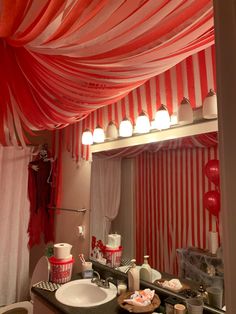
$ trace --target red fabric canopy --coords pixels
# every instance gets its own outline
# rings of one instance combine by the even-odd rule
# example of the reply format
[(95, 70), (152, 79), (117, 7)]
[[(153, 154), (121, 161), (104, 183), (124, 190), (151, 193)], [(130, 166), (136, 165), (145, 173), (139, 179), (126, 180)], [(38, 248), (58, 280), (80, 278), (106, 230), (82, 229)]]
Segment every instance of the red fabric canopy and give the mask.
[(118, 0), (114, 1), (102, 0), (17, 0), (13, 2), (2, 0), (0, 6), (0, 64), (1, 68), (0, 77), (0, 142), (5, 145), (24, 144), (26, 140), (22, 129), (28, 131), (60, 128), (85, 118), (88, 114), (98, 108), (115, 102), (124, 97), (131, 91), (141, 85), (149, 79), (165, 71), (187, 57), (214, 44), (213, 15), (212, 0), (177, 0), (173, 1), (163, 0), (158, 1), (148, 0)]

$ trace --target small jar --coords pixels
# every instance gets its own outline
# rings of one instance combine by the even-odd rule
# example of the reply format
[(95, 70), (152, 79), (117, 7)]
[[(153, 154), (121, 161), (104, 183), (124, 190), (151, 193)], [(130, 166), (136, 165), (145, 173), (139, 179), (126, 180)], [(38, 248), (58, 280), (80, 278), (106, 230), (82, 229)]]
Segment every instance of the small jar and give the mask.
[(125, 281), (126, 280), (117, 280), (117, 294), (119, 295), (126, 292), (127, 290), (127, 285)]
[(185, 305), (181, 304), (175, 304), (174, 307), (174, 314), (185, 314), (186, 313), (186, 309)]

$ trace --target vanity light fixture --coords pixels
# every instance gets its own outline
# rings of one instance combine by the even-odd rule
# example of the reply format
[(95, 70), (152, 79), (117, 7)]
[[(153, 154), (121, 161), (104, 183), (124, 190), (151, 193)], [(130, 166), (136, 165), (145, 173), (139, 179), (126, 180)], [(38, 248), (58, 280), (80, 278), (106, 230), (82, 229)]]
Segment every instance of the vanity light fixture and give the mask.
[(93, 137), (92, 133), (90, 129), (85, 129), (83, 133), (82, 134), (82, 144), (85, 145), (89, 145), (93, 144)]
[(193, 110), (189, 100), (185, 97), (184, 96), (178, 109), (178, 123), (181, 125), (189, 124), (193, 123)]
[(112, 140), (117, 139), (119, 134), (118, 133), (118, 129), (116, 124), (112, 121), (110, 121), (107, 127), (106, 132), (106, 139)]
[(135, 129), (136, 133), (141, 133), (139, 134), (148, 133), (150, 130), (150, 123), (148, 115), (142, 110), (142, 111), (139, 115), (136, 120), (136, 124)]
[(133, 126), (130, 120), (126, 117), (121, 121), (119, 128), (119, 133), (120, 137), (128, 137), (132, 136), (133, 132)]
[(159, 130), (167, 129), (170, 128), (170, 118), (168, 110), (166, 106), (162, 104), (158, 110), (157, 111), (155, 116), (156, 128)]
[(100, 143), (104, 142), (105, 138), (105, 134), (103, 129), (98, 125), (94, 130), (93, 135), (93, 142), (96, 143)]
[(216, 94), (213, 89), (210, 89), (210, 90), (203, 102), (203, 118), (208, 119), (213, 119), (217, 118), (217, 98)]

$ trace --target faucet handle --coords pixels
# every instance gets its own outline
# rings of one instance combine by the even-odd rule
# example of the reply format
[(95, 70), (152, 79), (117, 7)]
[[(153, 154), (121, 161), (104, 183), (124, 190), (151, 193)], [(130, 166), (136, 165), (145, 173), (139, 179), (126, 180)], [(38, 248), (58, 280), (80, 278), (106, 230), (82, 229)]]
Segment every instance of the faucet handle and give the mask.
[(105, 279), (104, 286), (105, 288), (109, 288), (110, 287), (109, 282), (113, 280), (113, 277), (109, 277)]

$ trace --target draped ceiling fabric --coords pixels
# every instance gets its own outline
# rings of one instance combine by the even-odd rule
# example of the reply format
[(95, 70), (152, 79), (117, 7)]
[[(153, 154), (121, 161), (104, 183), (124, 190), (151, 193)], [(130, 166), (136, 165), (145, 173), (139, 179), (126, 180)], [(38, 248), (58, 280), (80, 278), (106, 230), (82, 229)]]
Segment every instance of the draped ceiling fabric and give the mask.
[(119, 101), (108, 106), (105, 106), (94, 111), (87, 117), (78, 123), (71, 125), (64, 129), (67, 146), (74, 159), (79, 160), (81, 157), (86, 160), (90, 158), (89, 147), (81, 144), (81, 138), (83, 130), (87, 128), (93, 130), (98, 124), (105, 129), (112, 119), (118, 125), (125, 116), (130, 118), (134, 125), (137, 117), (142, 110), (146, 111), (151, 121), (155, 118), (155, 114), (161, 103), (165, 104), (171, 114), (176, 113), (183, 97), (188, 97), (193, 108), (197, 108), (201, 107), (204, 100), (210, 89), (216, 90), (215, 48), (214, 45), (187, 58), (163, 73), (148, 80), (141, 86), (135, 89)]
[(126, 96), (131, 91), (145, 83), (149, 79), (169, 69), (189, 56), (214, 44), (213, 13), (212, 0), (161, 0), (157, 1), (149, 0), (118, 0), (114, 1), (104, 0), (17, 0), (13, 1), (1, 0), (0, 5), (0, 127), (0, 142), (4, 145), (24, 145), (26, 141), (25, 131), (63, 128), (83, 119), (96, 109), (116, 102)]

